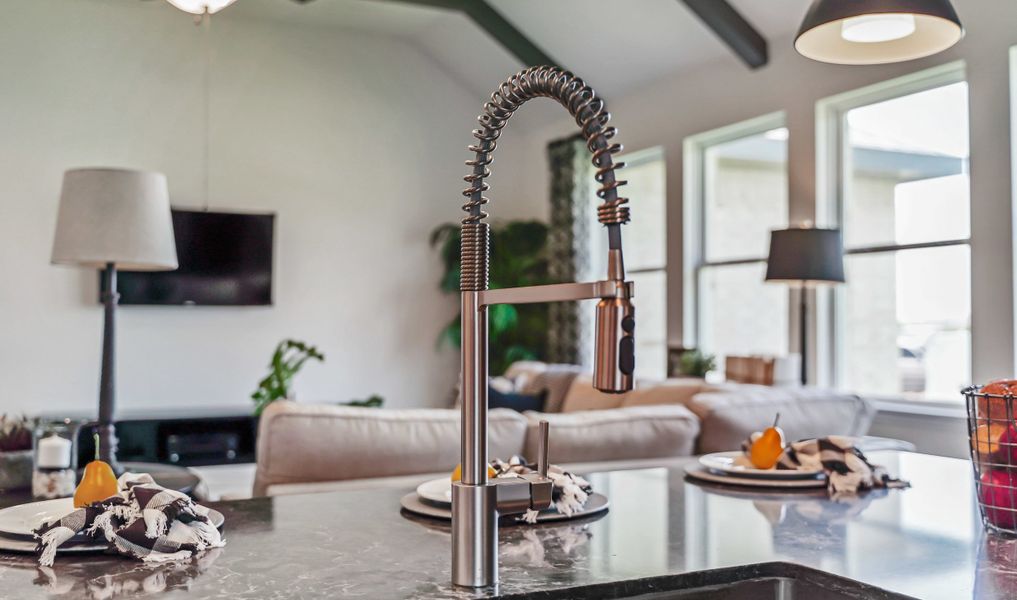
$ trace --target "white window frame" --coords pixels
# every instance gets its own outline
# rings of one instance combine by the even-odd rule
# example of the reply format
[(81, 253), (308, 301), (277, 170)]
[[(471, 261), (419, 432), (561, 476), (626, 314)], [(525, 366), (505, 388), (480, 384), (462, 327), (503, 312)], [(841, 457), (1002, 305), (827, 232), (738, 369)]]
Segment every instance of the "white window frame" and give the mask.
[[(709, 147), (777, 129), (787, 127), (785, 111), (778, 111), (684, 138), (683, 147), (683, 300), (685, 309), (683, 316), (683, 343), (687, 346), (698, 346), (701, 338), (701, 296), (699, 283), (703, 268), (759, 264), (766, 264), (768, 256), (764, 255), (714, 261), (706, 261), (706, 183), (708, 179), (705, 152)], [(790, 199), (788, 199), (788, 218), (790, 219)], [(788, 331), (788, 344), (792, 342)]]
[[(816, 103), (816, 191), (816, 221), (818, 226), (839, 227), (843, 222), (846, 174), (850, 169), (849, 141), (843, 136), (847, 112), (853, 109), (941, 87), (967, 81), (964, 61), (956, 61), (826, 98)], [(845, 358), (839, 344), (845, 328), (843, 307), (846, 301), (846, 290), (839, 285), (829, 294), (817, 294), (817, 362), (831, 374), (832, 386), (839, 388), (843, 379)], [(940, 401), (906, 400), (900, 397), (867, 395), (881, 409), (928, 414), (938, 416), (957, 416), (959, 408)], [(905, 244), (881, 244), (845, 249), (845, 256), (964, 245), (970, 247), (970, 232), (968, 238)], [(969, 369), (974, 358), (969, 355)]]
[[(664, 178), (664, 196), (662, 200), (663, 213), (660, 217), (662, 223), (667, 223), (667, 213), (668, 209), (667, 196), (668, 176), (665, 150), (664, 146), (655, 146), (619, 155), (618, 160), (624, 162), (627, 167), (634, 167), (652, 161), (660, 161), (663, 166)], [(668, 260), (668, 242), (667, 227), (665, 226), (662, 233), (663, 258), (659, 266), (635, 268), (626, 267), (626, 276), (655, 273), (660, 273), (664, 276), (665, 294), (665, 309), (663, 313), (663, 336), (664, 356), (667, 357), (668, 343), (668, 317), (666, 292), (667, 288), (668, 272), (667, 266)], [(635, 300), (637, 312), (637, 328), (638, 326), (638, 297), (639, 291), (637, 287)], [(663, 367), (663, 376), (668, 377), (666, 359)], [(619, 192), (624, 196), (626, 188), (622, 187)], [(620, 171), (622, 180), (624, 178), (624, 169)], [(633, 201), (638, 202), (638, 197)]]
[[(664, 183), (663, 214), (659, 215), (662, 223), (666, 223), (668, 207), (667, 196), (668, 175), (665, 148), (661, 146), (655, 146), (618, 155), (615, 162), (625, 162), (626, 168), (633, 167), (652, 161), (660, 161), (664, 167)], [(668, 276), (668, 229), (664, 227), (662, 240), (663, 260), (659, 266), (634, 268), (626, 264), (626, 276), (654, 273), (661, 273), (664, 277), (666, 291)], [(587, 240), (587, 250), (591, 256), (603, 257), (606, 262), (608, 242), (605, 235), (596, 227)], [(592, 348), (593, 338), (593, 321), (587, 321), (582, 327), (584, 345)], [(665, 309), (663, 313), (663, 335), (664, 355), (667, 356), (668, 342), (668, 322), (667, 299), (665, 294)], [(579, 276), (598, 279), (603, 277), (603, 268), (595, 268), (589, 273), (583, 273)], [(590, 201), (592, 206), (597, 206), (600, 202), (591, 189)], [(637, 313), (637, 328), (639, 321), (638, 312), (639, 290), (637, 285), (635, 301)], [(587, 360), (593, 356), (592, 352), (583, 352), (581, 360)], [(622, 196), (627, 196), (625, 187), (621, 187), (618, 192)], [(638, 198), (633, 198), (632, 202), (637, 205), (632, 209), (638, 212)], [(667, 377), (667, 367), (666, 362), (663, 366), (663, 376)], [(624, 179), (625, 168), (619, 171), (619, 178)], [(643, 214), (639, 213), (639, 218), (646, 218)], [(626, 234), (623, 230), (623, 245)], [(592, 312), (587, 317), (593, 317)]]

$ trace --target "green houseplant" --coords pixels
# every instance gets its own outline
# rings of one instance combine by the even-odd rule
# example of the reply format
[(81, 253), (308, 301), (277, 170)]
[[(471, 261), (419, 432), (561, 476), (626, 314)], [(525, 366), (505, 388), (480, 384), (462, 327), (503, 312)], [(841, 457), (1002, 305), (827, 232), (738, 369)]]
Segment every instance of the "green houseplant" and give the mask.
[(286, 338), (277, 345), (269, 365), (269, 373), (260, 381), (256, 390), (250, 395), (255, 404), (254, 415), (260, 415), (265, 408), (272, 402), (279, 399), (292, 397), (292, 380), (308, 360), (324, 361), (325, 356), (315, 347), (302, 342)]
[[(297, 340), (285, 339), (277, 345), (269, 365), (269, 373), (259, 382), (258, 387), (250, 396), (255, 403), (255, 415), (260, 415), (269, 404), (279, 399), (293, 398), (292, 380), (308, 360), (324, 362), (325, 356), (316, 347)], [(375, 393), (365, 399), (355, 399), (342, 404), (361, 407), (381, 407), (385, 400)]]
[(709, 372), (715, 370), (716, 366), (715, 356), (711, 354), (707, 354), (695, 349), (691, 349), (681, 353), (678, 360), (678, 370), (679, 374), (689, 377), (705, 378)]
[[(548, 273), (548, 226), (538, 221), (520, 220), (497, 224), (491, 228), (490, 289), (551, 283)], [(536, 360), (546, 357), (546, 335), (549, 324), (548, 305), (540, 304), (523, 305), (494, 305), (489, 308), (489, 366), (492, 374), (502, 374), (512, 362), (519, 360)], [(438, 227), (431, 233), (430, 244), (438, 250), (444, 269), (439, 288), (449, 294), (458, 294), (460, 280), (460, 224), (447, 223)], [(439, 334), (439, 345), (447, 345), (458, 348), (460, 344), (460, 318), (458, 314)]]

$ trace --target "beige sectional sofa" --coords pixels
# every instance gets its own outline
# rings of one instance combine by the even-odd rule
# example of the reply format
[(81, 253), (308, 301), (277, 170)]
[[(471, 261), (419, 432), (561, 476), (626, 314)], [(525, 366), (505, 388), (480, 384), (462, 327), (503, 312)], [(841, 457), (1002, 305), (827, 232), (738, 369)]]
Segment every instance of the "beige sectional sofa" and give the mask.
[[(506, 374), (522, 393), (546, 392), (545, 412), (493, 409), (489, 411), (489, 456), (506, 459), (517, 454), (533, 458), (536, 453), (536, 428), (541, 419), (551, 424), (550, 460), (568, 465), (622, 461), (646, 464), (672, 457), (734, 449), (752, 432), (769, 426), (776, 412), (781, 412), (781, 426), (792, 440), (829, 434), (865, 435), (875, 411), (858, 396), (811, 388), (780, 388), (735, 384), (712, 385), (693, 378), (638, 382), (632, 393), (610, 396), (593, 390), (589, 375), (579, 366), (524, 362), (513, 365)], [(271, 404), (261, 416), (254, 495), (267, 495), (318, 488), (329, 489), (336, 482), (450, 471), (459, 460), (459, 411), (455, 409), (381, 409), (302, 404), (282, 401)]]
[[(875, 413), (872, 405), (857, 395), (810, 387), (782, 387), (729, 383), (710, 384), (701, 379), (677, 378), (660, 381), (640, 380), (633, 391), (618, 395), (603, 394), (595, 390), (585, 369), (574, 365), (553, 365), (537, 362), (516, 362), (504, 375), (515, 382), (520, 392), (533, 394), (546, 389), (545, 410), (562, 415), (543, 415), (554, 425), (557, 419), (582, 411), (611, 411), (636, 407), (669, 405), (684, 407), (698, 419), (700, 425), (694, 447), (696, 454), (735, 449), (753, 432), (769, 426), (777, 412), (781, 414), (781, 427), (791, 440), (835, 434), (860, 436), (867, 432)], [(538, 418), (535, 412), (530, 418)]]

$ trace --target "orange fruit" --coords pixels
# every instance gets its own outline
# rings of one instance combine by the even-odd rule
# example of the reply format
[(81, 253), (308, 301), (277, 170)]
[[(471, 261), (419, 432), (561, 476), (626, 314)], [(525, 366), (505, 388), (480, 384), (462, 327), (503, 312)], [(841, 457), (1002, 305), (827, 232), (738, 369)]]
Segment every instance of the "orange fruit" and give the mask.
[(770, 469), (774, 467), (778, 461), (783, 451), (785, 444), (783, 431), (778, 427), (774, 426), (765, 430), (762, 435), (753, 442), (750, 448), (749, 457), (754, 467), (758, 469)]
[[(462, 466), (460, 462), (455, 468), (451, 475), (451, 479), (453, 482), (460, 481), (462, 472)], [(490, 479), (496, 477), (497, 473), (492, 467), (488, 466), (487, 472)]]
[(976, 453), (977, 457), (980, 462), (988, 461), (990, 455), (998, 451), (1000, 438), (1008, 429), (1006, 425), (1001, 423), (993, 423), (991, 424), (983, 424), (977, 427), (971, 438), (971, 444)]
[[(977, 396), (977, 420), (981, 425), (989, 422), (1003, 424), (1007, 423), (1007, 399), (999, 397), (989, 397)], [(1017, 394), (1017, 380), (998, 379), (988, 383), (979, 390), (979, 394), (989, 394), (995, 396), (1003, 396)]]

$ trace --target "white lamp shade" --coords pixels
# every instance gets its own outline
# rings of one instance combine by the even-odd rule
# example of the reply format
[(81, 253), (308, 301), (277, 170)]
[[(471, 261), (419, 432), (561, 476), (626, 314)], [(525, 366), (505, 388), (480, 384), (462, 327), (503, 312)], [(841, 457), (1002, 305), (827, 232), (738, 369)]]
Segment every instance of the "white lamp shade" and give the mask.
[(194, 14), (204, 14), (206, 13), (213, 14), (225, 8), (237, 0), (167, 0), (174, 6), (183, 11)]
[(178, 267), (166, 177), (160, 173), (122, 169), (88, 168), (68, 170), (64, 176), (52, 255), (53, 264), (69, 264), (100, 268), (111, 262), (120, 270), (172, 270)]

